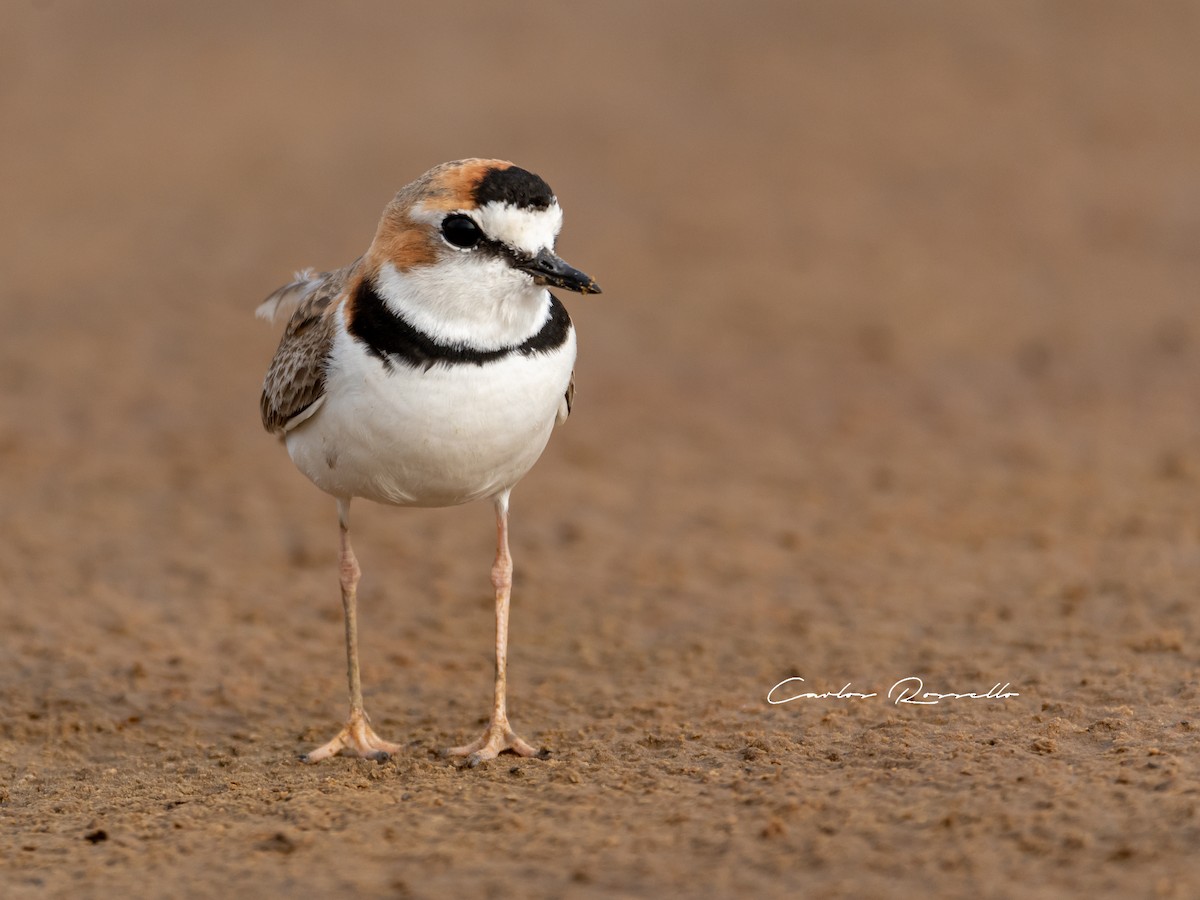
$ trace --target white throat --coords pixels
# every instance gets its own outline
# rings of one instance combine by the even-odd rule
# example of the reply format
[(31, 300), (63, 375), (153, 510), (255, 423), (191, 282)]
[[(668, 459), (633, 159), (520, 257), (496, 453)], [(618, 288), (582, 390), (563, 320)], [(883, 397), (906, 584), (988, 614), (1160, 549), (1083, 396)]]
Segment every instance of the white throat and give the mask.
[(388, 261), (379, 269), (375, 288), (389, 308), (419, 330), (440, 343), (464, 345), (481, 350), (495, 350), (519, 344), (539, 331), (549, 317), (550, 293), (501, 260), (462, 255), (443, 260), (435, 265), (415, 268), (403, 273)]

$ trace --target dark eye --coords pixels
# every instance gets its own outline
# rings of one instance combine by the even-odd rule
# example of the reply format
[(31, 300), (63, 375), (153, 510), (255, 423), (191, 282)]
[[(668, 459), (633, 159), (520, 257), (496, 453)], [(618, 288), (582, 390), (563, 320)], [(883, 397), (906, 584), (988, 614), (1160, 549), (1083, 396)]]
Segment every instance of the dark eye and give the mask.
[(443, 221), (441, 227), (443, 236), (452, 245), (459, 248), (468, 249), (477, 245), (483, 237), (483, 233), (475, 222), (468, 216), (461, 214), (455, 214), (446, 217)]

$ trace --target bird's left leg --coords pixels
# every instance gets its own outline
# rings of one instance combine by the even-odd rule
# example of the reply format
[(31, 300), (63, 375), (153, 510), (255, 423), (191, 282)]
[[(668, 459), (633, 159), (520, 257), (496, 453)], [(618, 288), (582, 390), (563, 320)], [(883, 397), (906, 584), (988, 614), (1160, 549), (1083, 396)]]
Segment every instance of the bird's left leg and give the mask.
[(467, 757), (468, 765), (475, 766), (484, 761), (493, 759), (506, 750), (525, 757), (549, 758), (549, 751), (536, 749), (516, 734), (508, 721), (506, 705), (506, 686), (508, 623), (512, 581), (512, 563), (508, 541), (508, 524), (509, 492), (505, 491), (495, 499), (497, 530), (497, 552), (491, 575), (496, 605), (496, 659), (494, 705), (491, 720), (480, 738), (471, 743), (444, 751), (449, 756)]

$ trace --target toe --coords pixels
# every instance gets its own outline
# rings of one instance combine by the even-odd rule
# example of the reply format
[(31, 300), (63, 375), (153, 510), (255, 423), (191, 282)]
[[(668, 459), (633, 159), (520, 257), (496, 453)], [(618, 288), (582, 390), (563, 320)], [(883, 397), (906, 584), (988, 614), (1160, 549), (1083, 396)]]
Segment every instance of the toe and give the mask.
[(315, 763), (334, 756), (341, 755), (369, 759), (382, 763), (388, 761), (392, 755), (401, 750), (400, 745), (385, 741), (377, 736), (364, 717), (360, 718), (352, 717), (345, 727), (329, 742), (301, 756), (302, 762)]
[(470, 744), (451, 748), (442, 752), (443, 757), (465, 757), (465, 766), (473, 768), (486, 761), (494, 759), (502, 753), (508, 752), (523, 757), (545, 760), (551, 756), (547, 749), (537, 749), (521, 738), (504, 722), (500, 723), (492, 722), (479, 739)]

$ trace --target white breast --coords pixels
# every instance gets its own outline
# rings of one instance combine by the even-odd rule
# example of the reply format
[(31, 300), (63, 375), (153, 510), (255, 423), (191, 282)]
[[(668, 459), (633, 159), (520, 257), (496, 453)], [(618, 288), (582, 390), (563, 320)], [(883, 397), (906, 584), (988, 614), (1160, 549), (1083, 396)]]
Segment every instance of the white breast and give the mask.
[(294, 462), (319, 488), (337, 497), (363, 497), (388, 504), (431, 507), (455, 505), (494, 495), (514, 485), (534, 465), (548, 441), (571, 376), (577, 349), (573, 329), (563, 345), (551, 352), (526, 355), (518, 353), (484, 364), (440, 364), (426, 370), (394, 361), (389, 368), (339, 327), (327, 376), (325, 401), (311, 419), (287, 434), (285, 443)]

